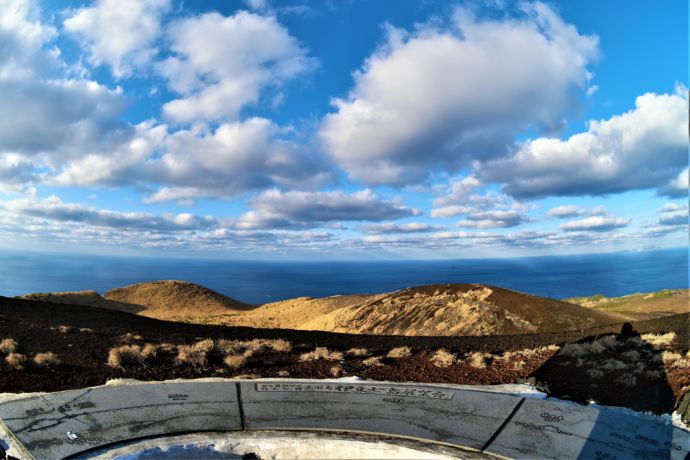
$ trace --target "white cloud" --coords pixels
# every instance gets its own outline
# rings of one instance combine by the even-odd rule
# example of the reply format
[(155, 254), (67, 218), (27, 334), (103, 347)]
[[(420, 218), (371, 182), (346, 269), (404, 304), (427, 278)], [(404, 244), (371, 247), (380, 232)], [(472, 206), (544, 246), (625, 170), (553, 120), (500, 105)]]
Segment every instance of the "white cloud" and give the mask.
[(659, 194), (671, 197), (687, 197), (688, 195), (690, 176), (690, 168), (685, 168), (677, 177), (670, 180), (669, 183), (659, 189)]
[(123, 212), (98, 209), (80, 204), (62, 202), (58, 197), (52, 196), (42, 199), (38, 199), (34, 196), (29, 196), (0, 203), (0, 208), (10, 213), (62, 222), (75, 222), (100, 227), (105, 227), (117, 229), (130, 229), (160, 231), (189, 230), (203, 229), (217, 225), (217, 220), (212, 216), (201, 217), (188, 214), (168, 214), (161, 216), (138, 212)]
[(437, 232), (443, 230), (442, 226), (435, 225), (419, 222), (411, 222), (402, 224), (390, 223), (368, 225), (363, 227), (364, 231), (369, 234), (394, 234), (417, 233)]
[(497, 228), (508, 228), (517, 226), (529, 221), (524, 215), (514, 210), (503, 211), (496, 210), (492, 211), (481, 211), (468, 213), (465, 220), (462, 220), (456, 223), (456, 226), (468, 228), (484, 229)]
[(593, 216), (606, 214), (606, 209), (602, 206), (598, 206), (594, 208), (589, 208), (573, 205), (561, 205), (552, 208), (547, 212), (547, 216), (560, 219), (583, 216)]
[(97, 0), (93, 6), (76, 9), (64, 22), (64, 29), (81, 41), (81, 46), (88, 51), (88, 59), (95, 66), (104, 64), (110, 67), (114, 76), (118, 78), (130, 76), (134, 70), (148, 68), (157, 51), (153, 44), (159, 35), (161, 18), (170, 7), (170, 0)]
[(593, 216), (578, 220), (569, 221), (560, 225), (561, 229), (568, 232), (575, 231), (580, 231), (587, 232), (592, 231), (601, 232), (605, 232), (628, 226), (631, 221), (631, 219), (607, 215), (608, 216)]
[(170, 87), (184, 97), (164, 104), (163, 111), (166, 117), (177, 122), (189, 122), (197, 120), (209, 120), (236, 119), (244, 106), (258, 102), (263, 90), (268, 87), (279, 88), (283, 83), (313, 67), (315, 61), (307, 56), (307, 52), (274, 17), (267, 17), (241, 10), (233, 16), (225, 17), (217, 13), (209, 13), (179, 20), (170, 25), (167, 32), (174, 55), (159, 64), (159, 72), (168, 79)]
[(688, 225), (689, 215), (689, 209), (688, 204), (666, 203), (659, 211), (660, 216), (657, 225), (664, 226)]
[(479, 20), (466, 10), (458, 10), (447, 29), (427, 24), (410, 33), (389, 27), (387, 42), (368, 58), (362, 68), (354, 75), (355, 85), (346, 98), (333, 100), (336, 112), (325, 116), (319, 135), (326, 150), (353, 179), (369, 184), (407, 185), (424, 181), (433, 170), (457, 171), (480, 158), (491, 158), (504, 154), (516, 134), (529, 127), (551, 130), (560, 127), (564, 116), (575, 106), (574, 89), (586, 92), (590, 74), (586, 68), (598, 55), (597, 37), (580, 35), (574, 26), (567, 24), (549, 7), (540, 3), (525, 4), (521, 18)]
[(378, 221), (402, 218), (421, 214), (418, 210), (407, 207), (398, 200), (383, 200), (373, 192), (367, 189), (349, 194), (337, 191), (323, 192), (302, 192), (296, 191), (284, 192), (273, 189), (263, 193), (250, 202), (254, 209), (242, 215), (236, 224), (237, 228), (255, 229), (268, 228), (296, 228), (317, 227), (328, 223), (346, 221)]
[(300, 145), (281, 139), (282, 130), (269, 120), (262, 118), (250, 118), (243, 121), (223, 123), (213, 131), (205, 127), (169, 132), (167, 125), (157, 125), (151, 121), (135, 126), (136, 134), (133, 139), (110, 152), (86, 155), (69, 163), (51, 182), (61, 185), (115, 186), (135, 184), (148, 189), (156, 188), (143, 199), (147, 203), (171, 201), (186, 202), (199, 198), (228, 198), (250, 191), (278, 186), (301, 189), (315, 189), (329, 182), (332, 176), (321, 159), (308, 152)]
[[(73, 76), (73, 69), (61, 60), (59, 50), (51, 44), (57, 33), (53, 28), (40, 23), (38, 7), (32, 2), (0, 0), (0, 112), (0, 161), (2, 169), (15, 171), (25, 181), (24, 186), (36, 180), (36, 172), (29, 172), (30, 165), (36, 168), (58, 168), (67, 161), (95, 151), (110, 150), (129, 140), (133, 132), (129, 125), (118, 119), (125, 108), (125, 101), (121, 91), (110, 89), (96, 82)], [(18, 177), (0, 173), (1, 188), (8, 188)]]
[[(629, 190), (662, 187), (682, 169), (687, 167), (688, 157), (688, 97), (686, 88), (678, 87), (674, 94), (660, 94), (648, 93), (638, 97), (632, 110), (605, 120), (591, 121), (586, 132), (576, 134), (565, 140), (544, 137), (521, 144), (511, 158), (499, 159), (480, 165), (476, 173), (483, 182), (496, 182), (504, 184), (504, 191), (512, 196), (530, 198), (553, 195), (596, 195), (623, 192)], [(678, 180), (683, 181), (682, 173)]]

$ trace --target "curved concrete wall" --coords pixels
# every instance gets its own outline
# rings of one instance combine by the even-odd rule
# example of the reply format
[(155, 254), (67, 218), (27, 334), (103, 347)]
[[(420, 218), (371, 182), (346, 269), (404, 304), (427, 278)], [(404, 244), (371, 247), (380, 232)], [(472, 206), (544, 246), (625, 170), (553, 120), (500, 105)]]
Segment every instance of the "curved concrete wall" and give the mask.
[(127, 440), (181, 433), (208, 431), (271, 430), (301, 430), (373, 433), (462, 448), (495, 456), (511, 458), (650, 458), (687, 459), (690, 451), (690, 433), (660, 422), (655, 418), (617, 411), (546, 400), (528, 399), (513, 395), (451, 388), (438, 385), (398, 384), (367, 382), (272, 380), (242, 381), (175, 381), (159, 383), (137, 383), (119, 386), (105, 386), (40, 395), (0, 404), (0, 446), (21, 458), (62, 458)]

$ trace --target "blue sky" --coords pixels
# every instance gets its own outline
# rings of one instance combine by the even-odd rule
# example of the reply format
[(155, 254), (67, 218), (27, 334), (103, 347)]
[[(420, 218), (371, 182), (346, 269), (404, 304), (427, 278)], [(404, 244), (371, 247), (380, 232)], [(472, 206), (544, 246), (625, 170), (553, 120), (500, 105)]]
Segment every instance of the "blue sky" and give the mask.
[(548, 2), (472, 1), (202, 1), (148, 0), (50, 1), (0, 0), (0, 140), (0, 247), (39, 250), (266, 259), (430, 258), (559, 254), (632, 250), (688, 245), (688, 187), (688, 45), (687, 2), (609, 1)]

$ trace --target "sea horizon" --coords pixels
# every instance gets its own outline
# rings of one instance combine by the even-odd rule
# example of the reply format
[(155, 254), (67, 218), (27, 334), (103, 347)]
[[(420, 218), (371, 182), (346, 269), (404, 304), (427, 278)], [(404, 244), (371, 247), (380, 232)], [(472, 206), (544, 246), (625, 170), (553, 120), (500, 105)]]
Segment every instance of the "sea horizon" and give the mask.
[(382, 293), (419, 285), (461, 283), (489, 284), (530, 294), (558, 299), (599, 294), (612, 297), (641, 292), (688, 288), (688, 248), (674, 248), (624, 252), (496, 258), (440, 259), (433, 260), (319, 261), (291, 260), (287, 261), (202, 259), (163, 257), (44, 253), (0, 249), (0, 296), (14, 296), (34, 292), (94, 290), (102, 294), (109, 289), (142, 282), (164, 279), (179, 279), (199, 284), (241, 301), (259, 304), (301, 296), (320, 297), (336, 295)]

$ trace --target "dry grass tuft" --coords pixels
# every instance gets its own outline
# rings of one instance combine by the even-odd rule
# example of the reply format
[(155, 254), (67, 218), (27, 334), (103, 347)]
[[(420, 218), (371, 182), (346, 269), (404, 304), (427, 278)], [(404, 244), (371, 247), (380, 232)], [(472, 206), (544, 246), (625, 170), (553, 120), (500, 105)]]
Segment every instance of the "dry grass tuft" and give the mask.
[(637, 378), (633, 375), (628, 374), (624, 374), (622, 375), (621, 375), (615, 379), (615, 383), (618, 383), (626, 387), (635, 387), (637, 384)]
[(146, 343), (142, 349), (142, 356), (146, 359), (154, 357), (156, 357), (158, 352), (160, 348), (160, 346), (154, 344), (148, 343)]
[(288, 341), (281, 339), (256, 339), (249, 341), (239, 341), (235, 340), (221, 339), (216, 342), (215, 349), (225, 355), (234, 355), (241, 354), (248, 358), (255, 354), (271, 350), (278, 352), (290, 352), (292, 349), (292, 344)]
[(603, 377), (604, 376), (604, 372), (598, 369), (588, 369), (587, 371), (587, 375), (592, 379), (599, 379)]
[(400, 359), (398, 358), (403, 358), (411, 356), (412, 353), (411, 348), (407, 346), (402, 346), (404, 347), (399, 347), (391, 349), (386, 356), (389, 358)]
[(285, 370), (279, 370), (277, 373), (278, 376), (283, 378), (290, 377), (290, 375), (289, 371)]
[(360, 357), (365, 356), (369, 354), (369, 351), (365, 348), (350, 348), (344, 353), (348, 356), (356, 357)]
[(93, 329), (89, 328), (82, 327), (84, 328), (79, 328), (79, 332), (82, 333), (92, 333), (94, 332)]
[(246, 364), (247, 360), (246, 356), (240, 355), (230, 355), (225, 357), (224, 361), (225, 365), (231, 369), (238, 369), (242, 367)]
[(641, 340), (655, 348), (668, 348), (672, 345), (676, 338), (676, 334), (674, 332), (670, 332), (665, 334), (644, 334), (641, 336)]
[(343, 359), (343, 353), (336, 351), (332, 351), (324, 347), (316, 347), (314, 351), (301, 354), (299, 358), (302, 362), (309, 361), (314, 361), (320, 359), (331, 361), (338, 361)]
[(199, 351), (206, 353), (210, 352), (214, 347), (214, 341), (211, 339), (204, 339), (193, 344), (192, 347), (194, 350)]
[(0, 352), (5, 353), (10, 353), (15, 352), (18, 346), (18, 344), (14, 339), (10, 338), (6, 338), (1, 341), (0, 342)]
[(187, 364), (197, 368), (202, 369), (207, 366), (207, 352), (204, 347), (207, 345), (202, 345), (198, 347), (196, 345), (181, 345), (177, 347), (178, 353), (176, 359), (176, 365), (183, 365)]
[(436, 351), (430, 360), (436, 367), (440, 367), (442, 368), (450, 366), (456, 362), (456, 355), (449, 353), (446, 349), (441, 348)]
[(330, 375), (335, 378), (336, 378), (340, 377), (343, 373), (343, 370), (341, 366), (335, 365), (337, 366), (332, 366), (329, 371), (330, 371)]
[(22, 370), (26, 361), (26, 356), (22, 354), (13, 352), (8, 354), (8, 355), (5, 359), (6, 363), (11, 367), (17, 370)]
[(143, 357), (141, 347), (134, 345), (122, 345), (122, 346), (111, 349), (108, 356), (107, 363), (110, 367), (117, 368), (121, 368), (126, 365), (140, 365), (143, 361)]
[(137, 334), (127, 333), (120, 337), (120, 341), (126, 343), (130, 343), (134, 341), (137, 341), (142, 340), (142, 336)]
[(382, 358), (379, 356), (374, 356), (363, 360), (362, 363), (365, 366), (370, 367), (374, 367), (383, 366), (383, 363), (381, 362)]
[(56, 354), (52, 352), (46, 352), (44, 353), (38, 353), (34, 356), (33, 361), (37, 366), (44, 367), (52, 367), (60, 365), (60, 361)]
[(479, 352), (474, 352), (469, 355), (468, 362), (470, 366), (479, 369), (485, 369), (487, 366), (487, 362), (492, 356), (491, 354)]
[(58, 332), (63, 333), (61, 334), (66, 334), (74, 332), (76, 330), (73, 327), (64, 325), (61, 325), (57, 327)]

